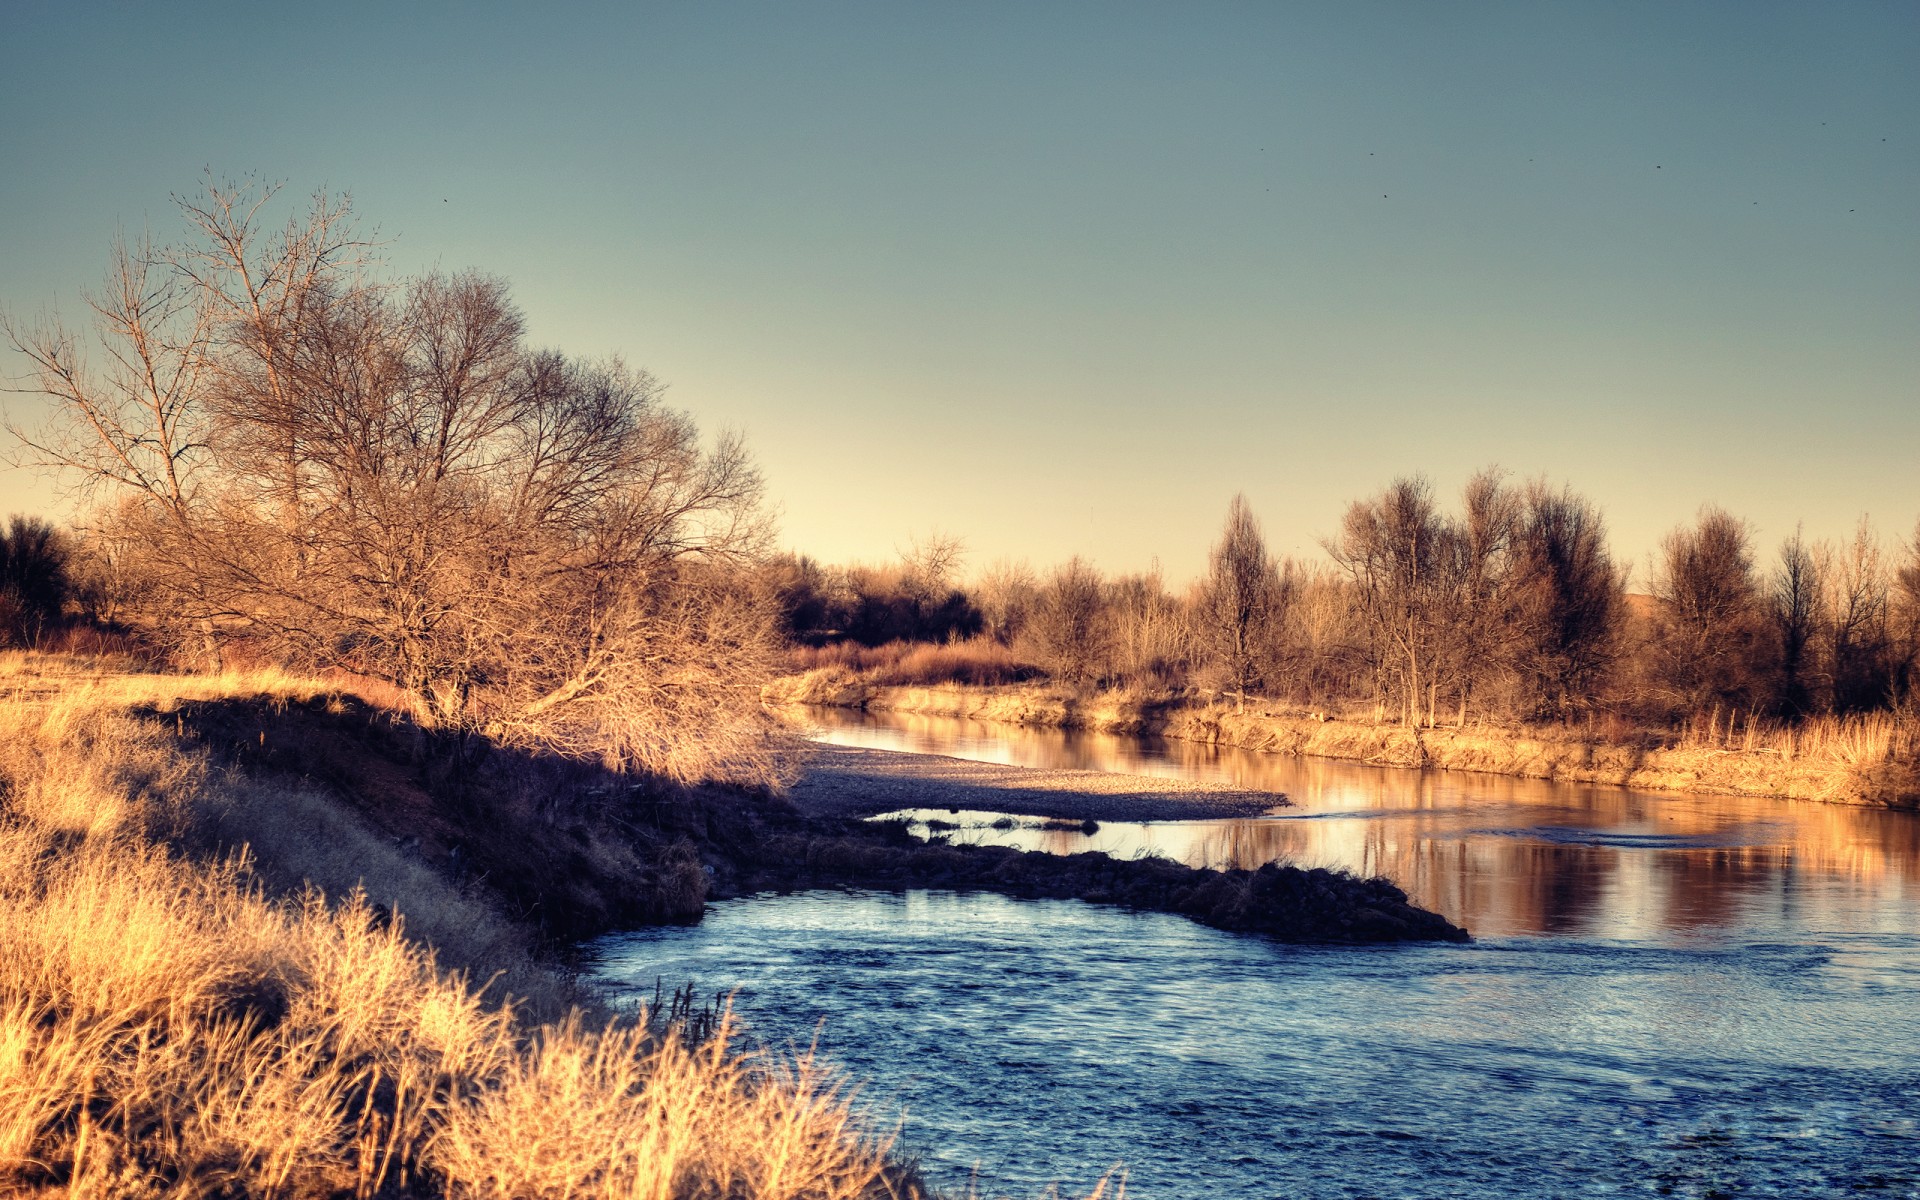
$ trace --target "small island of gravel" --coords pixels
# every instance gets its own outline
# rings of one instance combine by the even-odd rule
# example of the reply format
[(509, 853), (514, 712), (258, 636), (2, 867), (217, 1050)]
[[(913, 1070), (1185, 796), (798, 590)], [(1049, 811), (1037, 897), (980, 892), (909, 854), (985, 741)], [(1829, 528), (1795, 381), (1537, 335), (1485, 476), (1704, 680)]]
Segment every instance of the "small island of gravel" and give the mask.
[(1220, 929), (1261, 934), (1284, 941), (1330, 943), (1468, 940), (1467, 931), (1409, 902), (1404, 892), (1386, 879), (1362, 879), (1341, 871), (1270, 864), (1251, 871), (1196, 868), (1159, 858), (1119, 859), (1097, 852), (1062, 855), (997, 846), (948, 844), (917, 839), (899, 822), (871, 822), (863, 818), (911, 808), (978, 810), (1070, 820), (1145, 820), (1258, 815), (1287, 804), (1284, 796), (1222, 784), (1094, 771), (1026, 768), (924, 754), (822, 745), (786, 799), (734, 817), (747, 819), (704, 847), (715, 898), (824, 887), (979, 890), (1030, 898), (1075, 899), (1178, 914)]

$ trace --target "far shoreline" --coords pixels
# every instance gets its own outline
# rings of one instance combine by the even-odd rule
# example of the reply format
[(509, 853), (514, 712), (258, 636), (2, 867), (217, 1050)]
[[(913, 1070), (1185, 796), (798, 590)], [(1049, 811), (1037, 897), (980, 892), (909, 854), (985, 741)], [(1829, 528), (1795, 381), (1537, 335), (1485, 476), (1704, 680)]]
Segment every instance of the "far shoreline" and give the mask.
[(1042, 684), (884, 686), (831, 667), (776, 679), (763, 690), (763, 701), (774, 706), (807, 705), (967, 719), (1014, 726), (1072, 729), (1119, 735), (1154, 736), (1263, 752), (1346, 760), (1387, 767), (1464, 771), (1565, 782), (1622, 786), (1644, 791), (1735, 795), (1905, 810), (1920, 809), (1920, 764), (1865, 754), (1785, 754), (1770, 748), (1672, 747), (1586, 738), (1574, 729), (1485, 726), (1435, 728), (1356, 721), (1292, 711), (1256, 698), (1235, 706), (1181, 694), (1083, 693)]

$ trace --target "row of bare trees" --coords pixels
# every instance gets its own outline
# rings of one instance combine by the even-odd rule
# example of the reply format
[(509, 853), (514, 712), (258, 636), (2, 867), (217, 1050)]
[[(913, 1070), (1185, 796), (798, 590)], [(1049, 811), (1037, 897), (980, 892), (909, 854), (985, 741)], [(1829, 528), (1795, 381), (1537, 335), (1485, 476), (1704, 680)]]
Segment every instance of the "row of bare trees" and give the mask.
[(1043, 578), (1004, 563), (986, 572), (973, 592), (987, 630), (1063, 679), (1163, 686), (1199, 685), (1234, 696), (1265, 695), (1322, 707), (1360, 703), (1409, 721), (1465, 720), (1478, 705), (1535, 715), (1571, 713), (1587, 701), (1609, 663), (1623, 618), (1622, 578), (1607, 555), (1598, 511), (1578, 496), (1537, 483), (1513, 489), (1490, 471), (1471, 482), (1459, 515), (1443, 513), (1424, 480), (1402, 480), (1350, 508), (1338, 534), (1326, 543), (1333, 564), (1304, 564), (1272, 556), (1246, 498), (1235, 496), (1203, 578), (1180, 596), (1170, 593), (1158, 572), (1104, 580), (1090, 564), (1076, 558)]
[(1372, 498), (1352, 504), (1327, 548), (1352, 590), (1375, 704), (1409, 721), (1436, 722), (1443, 703), (1464, 722), (1477, 701), (1532, 715), (1569, 715), (1591, 699), (1617, 645), (1624, 604), (1624, 578), (1607, 553), (1602, 517), (1585, 499), (1538, 481), (1513, 489), (1490, 471), (1468, 482), (1458, 514), (1442, 513), (1424, 479), (1402, 479)]
[(1866, 518), (1844, 542), (1808, 541), (1799, 530), (1782, 542), (1771, 569), (1757, 567), (1749, 529), (1734, 516), (1711, 506), (1690, 526), (1677, 529), (1663, 541), (1652, 580), (1656, 622), (1645, 670), (1660, 699), (1676, 711), (1700, 712), (1714, 705), (1771, 709), (1783, 715), (1860, 711), (1914, 705), (1920, 685), (1920, 529), (1890, 556)]
[(589, 362), (527, 344), (524, 322), (501, 280), (473, 273), (388, 279), (345, 202), (322, 196), (279, 228), (268, 226), (272, 187), (211, 185), (205, 198), (179, 202), (190, 233), (178, 246), (116, 245), (106, 287), (88, 296), (93, 337), (47, 319), (4, 326), (51, 405), (48, 419), (14, 427), (33, 458), (64, 470), (99, 501), (89, 542), (107, 561), (131, 616), (190, 656), (216, 664), (238, 646), (302, 668), (343, 668), (385, 679), (414, 697), (428, 720), (535, 741), (687, 778), (758, 755), (757, 687), (772, 652), (772, 608), (753, 570), (767, 538), (759, 477), (737, 436), (704, 444), (691, 418), (664, 405), (658, 381), (615, 360)]
[(982, 632), (982, 616), (956, 578), (965, 545), (957, 538), (937, 534), (910, 542), (896, 562), (879, 565), (826, 566), (807, 556), (788, 553), (768, 561), (766, 571), (771, 586), (780, 601), (787, 637), (798, 644), (815, 646), (845, 640), (871, 647), (897, 641), (940, 642), (968, 638)]
[(995, 563), (950, 602), (969, 606), (982, 633), (1064, 682), (1159, 689), (1196, 687), (1236, 698), (1263, 696), (1319, 710), (1357, 711), (1410, 724), (1579, 719), (1602, 711), (1655, 721), (1680, 720), (1720, 708), (1790, 717), (1911, 706), (1920, 686), (1920, 537), (1889, 553), (1866, 522), (1842, 545), (1789, 537), (1770, 568), (1758, 564), (1747, 525), (1711, 506), (1664, 539), (1647, 571), (1645, 592), (1629, 592), (1629, 567), (1611, 557), (1602, 514), (1590, 500), (1540, 479), (1514, 484), (1492, 469), (1472, 478), (1450, 510), (1420, 477), (1401, 479), (1348, 507), (1319, 564), (1273, 556), (1244, 497), (1234, 497), (1202, 580), (1180, 592), (1170, 591), (1158, 571), (1109, 578), (1079, 557), (1040, 575), (1021, 564)]

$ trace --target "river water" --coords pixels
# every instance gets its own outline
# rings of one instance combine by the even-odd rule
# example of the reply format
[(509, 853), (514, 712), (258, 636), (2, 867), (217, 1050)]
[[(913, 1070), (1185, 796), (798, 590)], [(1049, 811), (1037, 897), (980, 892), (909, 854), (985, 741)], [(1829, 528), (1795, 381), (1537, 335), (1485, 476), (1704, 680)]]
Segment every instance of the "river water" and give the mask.
[(812, 1042), (863, 1084), (864, 1104), (901, 1128), (940, 1185), (1024, 1197), (1058, 1181), (1069, 1195), (1123, 1163), (1132, 1196), (1920, 1196), (1920, 816), (1834, 806), (1666, 794), (1280, 757), (1180, 743), (831, 710), (819, 714), (822, 740), (1007, 762), (1223, 779), (1287, 794), (1294, 804), (1262, 819), (1103, 826), (1091, 836), (940, 811), (941, 836), (1068, 850), (1151, 851), (1206, 865), (1250, 865), (1273, 858), (1384, 875), (1476, 934), (1471, 946), (1303, 949), (1210, 930), (1171, 916), (983, 895), (822, 893), (721, 902), (699, 927), (618, 934), (596, 945), (602, 981), (650, 996), (656, 979), (733, 988), (756, 1037), (777, 1048)]

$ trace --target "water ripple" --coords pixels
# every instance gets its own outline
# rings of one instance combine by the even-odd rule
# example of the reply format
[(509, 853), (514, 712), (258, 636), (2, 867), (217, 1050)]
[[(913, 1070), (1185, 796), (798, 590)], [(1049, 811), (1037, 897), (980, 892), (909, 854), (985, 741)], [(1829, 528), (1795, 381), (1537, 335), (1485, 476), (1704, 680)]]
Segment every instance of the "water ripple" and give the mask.
[(1920, 940), (1910, 934), (1840, 933), (1798, 940), (1760, 938), (1700, 945), (1539, 938), (1389, 950), (1285, 947), (1202, 928), (1176, 918), (1063, 902), (1023, 902), (990, 895), (821, 893), (718, 904), (703, 926), (619, 935), (598, 943), (600, 979), (651, 996), (655, 977), (740, 986), (740, 1003), (758, 1036), (777, 1046), (811, 1041), (866, 1084), (866, 1101), (884, 1116), (906, 1112), (905, 1136), (943, 1184), (963, 1189), (974, 1171), (986, 1192), (1035, 1196), (1053, 1181), (1081, 1187), (1122, 1161), (1134, 1196), (1748, 1196), (1920, 1195), (1914, 1156), (1920, 1081)]

